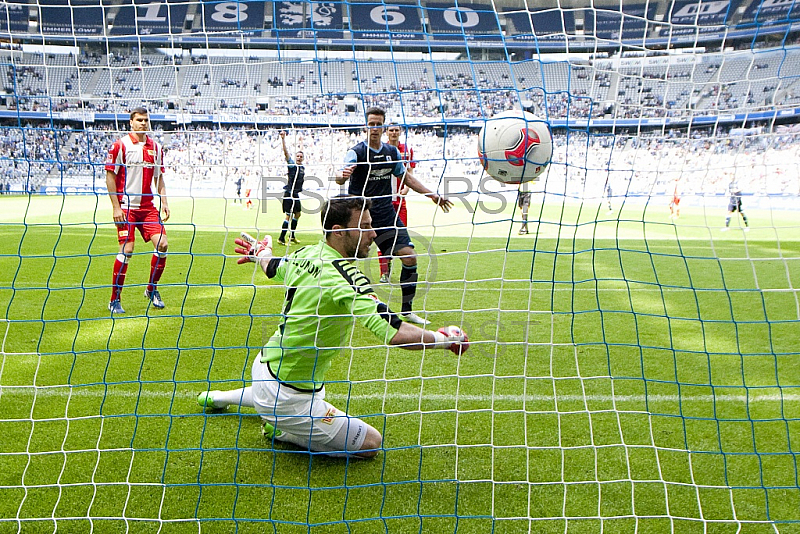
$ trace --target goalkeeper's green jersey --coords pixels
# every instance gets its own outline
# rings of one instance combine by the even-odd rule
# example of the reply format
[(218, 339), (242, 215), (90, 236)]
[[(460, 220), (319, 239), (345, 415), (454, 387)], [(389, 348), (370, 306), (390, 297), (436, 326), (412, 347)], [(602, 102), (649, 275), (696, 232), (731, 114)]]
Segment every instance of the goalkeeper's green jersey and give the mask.
[(284, 283), (286, 290), (282, 322), (263, 349), (261, 361), (267, 364), (274, 377), (295, 389), (305, 391), (318, 390), (323, 386), (325, 374), (331, 366), (333, 357), (339, 354), (341, 348), (348, 344), (353, 325), (356, 319), (369, 329), (384, 343), (388, 343), (399, 329), (401, 321), (375, 294), (368, 280), (352, 262), (343, 258), (341, 254), (322, 240), (315, 245), (303, 247), (287, 257), (272, 259), (266, 271), (268, 277)]

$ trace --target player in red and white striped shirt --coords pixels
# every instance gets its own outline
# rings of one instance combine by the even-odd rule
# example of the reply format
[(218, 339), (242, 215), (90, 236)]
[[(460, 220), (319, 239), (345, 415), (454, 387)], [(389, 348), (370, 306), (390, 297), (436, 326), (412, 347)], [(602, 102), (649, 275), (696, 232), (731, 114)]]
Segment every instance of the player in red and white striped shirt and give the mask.
[[(387, 126), (386, 131), (389, 145), (397, 147), (399, 151), (408, 171), (416, 167), (416, 163), (413, 159), (413, 149), (406, 144), (399, 141), (402, 132), (402, 128), (399, 124), (392, 122)], [(407, 228), (407, 216), (406, 201), (405, 197), (409, 191), (409, 187), (402, 182), (403, 177), (394, 176), (392, 184), (392, 204), (396, 211), (400, 220)], [(391, 270), (391, 257), (383, 255), (379, 249), (380, 279), (380, 283), (389, 283)]]
[[(164, 179), (163, 155), (162, 146), (146, 134), (150, 131), (149, 111), (140, 107), (132, 110), (130, 114), (131, 132), (115, 142), (110, 149), (105, 165), (107, 186), (113, 209), (113, 218), (116, 225), (120, 250), (114, 263), (112, 292), (109, 310), (114, 314), (125, 313), (119, 301), (126, 274), (128, 262), (134, 250), (135, 230), (139, 232), (144, 240), (152, 243), (154, 247), (149, 283), (144, 293), (155, 308), (165, 308), (157, 288), (157, 284), (164, 270), (168, 245), (164, 224), (170, 216)], [(153, 201), (158, 196), (163, 214), (163, 219)], [(155, 185), (157, 193), (153, 191)]]

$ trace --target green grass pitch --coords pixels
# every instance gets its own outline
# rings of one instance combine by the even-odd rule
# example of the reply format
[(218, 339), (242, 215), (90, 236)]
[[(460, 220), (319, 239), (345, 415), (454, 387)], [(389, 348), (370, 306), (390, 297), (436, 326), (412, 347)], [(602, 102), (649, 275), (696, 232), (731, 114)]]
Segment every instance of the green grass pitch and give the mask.
[[(719, 232), (725, 201), (713, 212), (687, 206), (678, 224), (668, 222), (666, 200), (642, 206), (626, 203), (611, 214), (598, 204), (532, 206), (532, 235), (518, 237), (511, 207), (498, 214), (471, 212), (459, 204), (451, 214), (434, 213), (432, 203), (411, 203), (423, 282), (415, 307), (426, 312), (433, 325), (463, 324), (474, 343), (460, 359), (442, 351), (410, 352), (380, 346), (361, 326), (329, 374), (328, 399), (381, 430), (386, 448), (375, 460), (344, 462), (265, 442), (253, 411), (202, 414), (193, 399), (200, 390), (236, 388), (247, 382), (252, 359), (277, 323), (284, 290), (233, 259), (233, 240), (240, 231), (277, 233), (282, 218), (279, 208), (247, 211), (222, 199), (173, 199), (169, 229), (170, 255), (160, 289), (168, 308), (151, 310), (142, 295), (151, 251), (139, 241), (122, 296), (128, 315), (112, 320), (106, 308), (116, 246), (107, 197), (5, 197), (0, 200), (0, 301), (3, 312), (0, 375), (0, 532), (266, 532), (434, 532), (723, 533), (800, 532), (800, 353), (800, 234), (798, 213), (750, 211), (752, 231)], [(302, 243), (319, 239), (318, 216), (306, 214), (300, 221)], [(400, 290), (380, 286), (379, 294), (396, 305)], [(374, 281), (377, 264), (374, 258), (361, 265)]]

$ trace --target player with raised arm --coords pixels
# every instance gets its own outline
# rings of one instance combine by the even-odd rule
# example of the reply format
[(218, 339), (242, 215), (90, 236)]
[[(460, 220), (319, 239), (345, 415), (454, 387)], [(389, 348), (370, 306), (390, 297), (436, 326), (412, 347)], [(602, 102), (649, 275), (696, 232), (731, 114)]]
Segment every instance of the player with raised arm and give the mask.
[(232, 391), (209, 391), (198, 394), (197, 403), (204, 408), (223, 409), (230, 405), (254, 407), (264, 421), (262, 429), (268, 439), (292, 443), (307, 450), (338, 456), (373, 457), (382, 446), (382, 435), (363, 420), (351, 416), (325, 401), (325, 376), (332, 364), (332, 360), (348, 342), (356, 319), (382, 342), (409, 350), (445, 349), (459, 355), (468, 349), (468, 337), (459, 327), (452, 326), (432, 332), (404, 322), (376, 296), (367, 279), (354, 263), (357, 258), (366, 258), (376, 234), (371, 225), (370, 199), (346, 195), (329, 199), (323, 207), (321, 216), (324, 236), (317, 244), (304, 247), (286, 257), (273, 258), (270, 236), (258, 242), (246, 234), (236, 241), (236, 252), (243, 255), (239, 263), (256, 262), (268, 277), (284, 284), (287, 289), (282, 314), (282, 322), (255, 360), (252, 367), (252, 385)]
[(281, 140), (283, 152), (287, 163), (287, 184), (284, 188), (284, 195), (282, 201), (285, 220), (282, 226), (282, 230), (278, 240), (278, 244), (285, 245), (287, 232), (289, 232), (290, 242), (297, 244), (298, 242), (295, 236), (295, 232), (301, 213), (301, 202), (299, 196), (303, 186), (305, 174), (304, 159), (304, 153), (301, 151), (297, 151), (294, 159), (290, 155), (285, 141), (286, 131), (281, 131), (279, 135)]
[(382, 253), (399, 257), (403, 265), (400, 277), (402, 300), (401, 316), (407, 321), (423, 325), (430, 323), (412, 312), (418, 277), (417, 270), (417, 257), (406, 227), (398, 218), (392, 203), (392, 180), (396, 177), (403, 177), (403, 183), (413, 190), (428, 197), (445, 212), (449, 212), (452, 202), (428, 189), (409, 173), (397, 148), (383, 143), (381, 139), (384, 131), (385, 110), (373, 106), (367, 110), (367, 141), (362, 141), (348, 151), (345, 157), (345, 166), (335, 180), (340, 186), (349, 180), (348, 192), (352, 195), (372, 198), (370, 211), (377, 236), (375, 241)]
[[(148, 110), (139, 106), (130, 112), (130, 132), (115, 142), (110, 149), (105, 163), (107, 189), (111, 201), (120, 249), (114, 263), (112, 293), (108, 307), (112, 314), (122, 314), (126, 312), (121, 305), (121, 294), (129, 261), (134, 251), (135, 233), (137, 229), (144, 240), (152, 243), (154, 249), (148, 286), (145, 290), (145, 296), (156, 309), (166, 307), (156, 287), (165, 268), (168, 245), (164, 224), (170, 215), (164, 178), (163, 153), (162, 146), (147, 134), (151, 131)], [(157, 195), (163, 214), (163, 219), (153, 201)]]
[[(386, 127), (386, 132), (388, 144), (397, 148), (402, 158), (406, 165), (406, 172), (412, 172), (416, 167), (416, 161), (413, 160), (413, 149), (405, 143), (400, 143), (400, 137), (402, 133), (402, 128), (398, 123), (392, 122)], [(409, 191), (409, 186), (401, 182), (403, 177), (395, 176), (392, 182), (392, 203), (400, 221), (407, 227), (407, 210), (405, 197)], [(391, 255), (385, 255), (379, 249), (380, 283), (389, 283), (391, 272)]]
[(743, 212), (741, 196), (742, 196), (741, 188), (739, 187), (738, 182), (734, 177), (728, 185), (729, 199), (729, 204), (727, 210), (727, 215), (725, 221), (725, 226), (721, 231), (725, 231), (729, 230), (729, 226), (732, 214), (737, 211), (741, 216), (746, 228), (745, 231), (749, 231), (749, 224), (747, 216)]

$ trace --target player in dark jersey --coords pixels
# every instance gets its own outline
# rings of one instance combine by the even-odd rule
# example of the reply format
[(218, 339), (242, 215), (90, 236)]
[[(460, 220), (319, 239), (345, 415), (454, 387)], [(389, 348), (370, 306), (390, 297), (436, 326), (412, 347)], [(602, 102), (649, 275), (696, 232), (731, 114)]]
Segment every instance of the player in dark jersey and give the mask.
[(235, 199), (234, 200), (234, 204), (238, 201), (241, 205), (242, 203), (242, 198), (241, 200), (242, 190), (242, 186), (244, 182), (244, 178), (240, 176), (235, 180), (236, 190), (236, 194), (237, 198)]
[(528, 215), (531, 199), (531, 193), (528, 191), (521, 190), (518, 192), (517, 205), (521, 211), (522, 221), (523, 219), (522, 225), (519, 231), (519, 235), (525, 235), (529, 233), (528, 228)]
[(747, 217), (743, 211), (741, 197), (742, 193), (737, 181), (733, 178), (728, 186), (729, 200), (728, 211), (725, 222), (725, 226), (721, 231), (728, 231), (732, 214), (738, 211), (742, 218), (746, 228), (746, 231), (749, 230), (749, 225)]
[[(386, 126), (386, 131), (388, 144), (397, 147), (406, 165), (406, 172), (412, 172), (416, 166), (416, 162), (413, 158), (413, 149), (406, 143), (401, 143), (399, 138), (404, 129), (396, 122), (391, 122)], [(392, 203), (396, 210), (399, 218), (406, 227), (408, 226), (407, 219), (407, 210), (405, 197), (409, 191), (409, 186), (402, 184), (404, 176), (396, 177), (393, 183), (393, 194)], [(383, 255), (379, 249), (379, 259), (381, 276), (380, 283), (390, 283), (391, 265), (391, 257)]]
[(428, 189), (408, 172), (397, 148), (382, 142), (385, 120), (385, 110), (375, 107), (367, 109), (367, 122), (366, 131), (369, 138), (349, 150), (345, 158), (345, 166), (335, 181), (341, 186), (349, 180), (348, 194), (372, 198), (370, 213), (377, 236), (375, 242), (384, 255), (391, 254), (400, 258), (403, 265), (400, 277), (402, 296), (401, 316), (407, 321), (417, 324), (426, 324), (430, 322), (418, 316), (413, 311), (413, 300), (416, 293), (417, 273), (417, 258), (407, 230), (392, 204), (392, 182), (395, 176), (404, 176), (403, 184), (415, 191), (427, 196), (445, 212), (449, 212), (452, 202)]
[(295, 236), (295, 232), (301, 213), (301, 203), (299, 194), (302, 189), (305, 175), (304, 158), (304, 153), (301, 151), (297, 151), (294, 159), (290, 156), (285, 140), (286, 132), (281, 130), (280, 135), (283, 150), (288, 167), (287, 170), (287, 184), (284, 188), (284, 194), (282, 202), (285, 219), (278, 241), (281, 245), (286, 245), (286, 233), (289, 232), (290, 242), (297, 244), (298, 242)]

